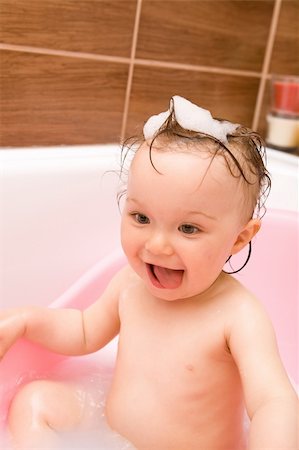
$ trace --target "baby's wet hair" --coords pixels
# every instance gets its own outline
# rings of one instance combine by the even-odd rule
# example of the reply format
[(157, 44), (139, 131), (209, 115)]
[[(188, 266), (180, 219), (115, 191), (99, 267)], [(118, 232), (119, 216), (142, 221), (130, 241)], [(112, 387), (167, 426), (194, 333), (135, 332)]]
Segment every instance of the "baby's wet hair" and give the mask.
[[(209, 168), (216, 156), (222, 156), (229, 171), (232, 176), (241, 180), (246, 191), (246, 195), (245, 199), (247, 203), (246, 208), (249, 212), (247, 219), (254, 217), (261, 218), (266, 212), (265, 203), (271, 188), (271, 181), (269, 173), (266, 167), (266, 156), (265, 145), (260, 135), (249, 128), (239, 125), (232, 134), (227, 135), (227, 142), (225, 143), (211, 135), (182, 128), (176, 120), (175, 115), (173, 110), (171, 110), (169, 116), (158, 130), (150, 141), (146, 141), (143, 135), (132, 137), (126, 140), (122, 147), (122, 155), (121, 174), (126, 174), (125, 164), (128, 156), (133, 150), (133, 155), (143, 143), (148, 142), (149, 148), (149, 159), (154, 169), (159, 172), (153, 161), (152, 154), (152, 148), (162, 150), (165, 146), (169, 152), (169, 144), (175, 144), (179, 151), (205, 152), (212, 155)], [(126, 188), (119, 192), (119, 199), (125, 194)]]

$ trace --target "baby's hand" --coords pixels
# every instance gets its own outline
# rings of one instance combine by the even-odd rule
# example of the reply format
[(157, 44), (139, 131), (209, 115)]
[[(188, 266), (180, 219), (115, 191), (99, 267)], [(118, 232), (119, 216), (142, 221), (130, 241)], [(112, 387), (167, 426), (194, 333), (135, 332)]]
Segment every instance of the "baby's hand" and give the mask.
[(25, 308), (16, 308), (10, 309), (0, 310), (0, 361), (9, 349), (18, 339), (24, 335), (26, 328), (26, 317)]

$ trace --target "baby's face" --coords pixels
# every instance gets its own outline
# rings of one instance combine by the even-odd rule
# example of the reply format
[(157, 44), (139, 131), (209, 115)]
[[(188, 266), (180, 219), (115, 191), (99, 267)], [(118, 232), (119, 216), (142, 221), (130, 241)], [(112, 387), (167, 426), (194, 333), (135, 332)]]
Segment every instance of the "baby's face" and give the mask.
[(142, 279), (150, 292), (155, 296), (169, 301), (191, 297), (207, 290), (218, 277), (227, 259), (230, 255), (238, 235), (244, 226), (241, 220), (242, 188), (238, 180), (232, 177), (222, 157), (216, 157), (210, 166), (211, 158), (207, 153), (163, 151), (152, 148), (152, 160), (159, 173), (152, 166), (149, 157), (149, 146), (145, 143), (138, 150), (131, 165), (128, 182), (126, 202), (122, 216), (122, 245), (131, 266)]

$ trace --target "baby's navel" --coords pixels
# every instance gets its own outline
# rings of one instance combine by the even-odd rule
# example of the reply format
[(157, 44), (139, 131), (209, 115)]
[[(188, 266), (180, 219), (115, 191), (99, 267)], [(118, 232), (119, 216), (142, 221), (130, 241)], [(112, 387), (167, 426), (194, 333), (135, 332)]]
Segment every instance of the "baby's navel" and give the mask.
[(187, 364), (186, 367), (187, 370), (192, 372), (193, 370), (194, 372), (194, 366), (191, 364)]

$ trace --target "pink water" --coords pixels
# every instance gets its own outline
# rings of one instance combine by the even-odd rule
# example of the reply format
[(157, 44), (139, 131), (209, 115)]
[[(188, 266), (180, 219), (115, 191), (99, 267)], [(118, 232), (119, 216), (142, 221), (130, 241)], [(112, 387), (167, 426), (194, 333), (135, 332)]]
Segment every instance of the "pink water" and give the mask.
[[(298, 351), (297, 329), (298, 287), (298, 218), (297, 213), (273, 210), (268, 212), (263, 221), (262, 229), (253, 243), (253, 249), (252, 256), (246, 268), (236, 276), (244, 284), (257, 295), (266, 306), (275, 328), (282, 358), (291, 379), (298, 385), (297, 359)], [(9, 404), (18, 386), (32, 379), (55, 372), (65, 357), (53, 353), (23, 340), (17, 343), (4, 358), (0, 364), (0, 423), (4, 423)], [(114, 273), (126, 262), (121, 250), (117, 250), (94, 266), (85, 274), (63, 295), (54, 302), (50, 307), (74, 307), (83, 308), (97, 299)], [(246, 250), (232, 260), (233, 267), (238, 268), (246, 257)]]

